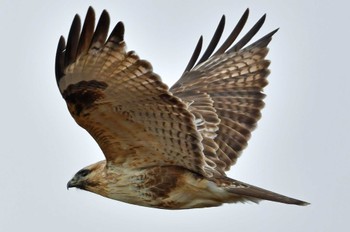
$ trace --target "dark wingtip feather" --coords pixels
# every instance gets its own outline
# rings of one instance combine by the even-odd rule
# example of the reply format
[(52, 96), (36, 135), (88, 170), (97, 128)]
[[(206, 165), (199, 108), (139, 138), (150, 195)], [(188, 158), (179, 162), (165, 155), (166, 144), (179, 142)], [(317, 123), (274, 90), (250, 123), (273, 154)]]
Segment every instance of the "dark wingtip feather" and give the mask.
[(125, 28), (123, 23), (122, 22), (118, 22), (112, 31), (108, 39), (108, 41), (110, 41), (115, 43), (119, 43), (123, 41), (124, 40), (124, 36)]
[[(198, 42), (194, 52), (192, 55), (190, 60), (183, 74), (191, 70), (195, 66), (199, 65), (207, 60), (212, 56), (218, 55), (222, 54), (226, 52), (232, 52), (237, 51), (244, 47), (254, 36), (260, 29), (264, 23), (266, 17), (265, 13), (258, 21), (233, 47), (229, 48), (237, 38), (241, 32), (248, 18), (249, 14), (249, 8), (247, 8), (233, 30), (225, 41), (217, 51), (213, 55), (213, 51), (214, 51), (222, 35), (224, 29), (225, 23), (225, 16), (223, 15), (216, 30), (212, 39), (203, 55), (196, 65), (195, 64), (197, 59), (198, 59), (202, 44), (202, 39)], [(262, 44), (263, 41), (268, 43), (269, 42), (266, 38), (266, 36), (254, 43), (256, 45), (258, 41)], [(278, 29), (268, 34), (271, 37)], [(199, 48), (199, 43), (201, 45)]]
[(280, 29), (278, 28), (269, 33), (264, 36), (255, 42), (248, 46), (251, 47), (266, 47), (272, 39), (272, 36)]
[(222, 35), (225, 25), (225, 15), (223, 15), (213, 36), (206, 50), (201, 58), (198, 62), (197, 65), (204, 62), (205, 61), (209, 58), (215, 49)]
[(73, 20), (68, 37), (66, 49), (65, 58), (65, 66), (67, 66), (75, 61), (76, 57), (78, 44), (80, 32), (81, 25), (81, 21), (79, 16), (80, 15), (76, 14)]
[(95, 14), (94, 9), (90, 6), (88, 9), (84, 22), (83, 28), (80, 36), (79, 43), (77, 51), (77, 57), (81, 55), (82, 54), (86, 54), (90, 46), (94, 31), (95, 21)]
[(241, 40), (236, 43), (233, 47), (228, 50), (228, 52), (234, 52), (239, 50), (247, 44), (254, 36), (260, 29), (264, 23), (266, 18), (266, 14), (264, 14), (258, 21), (245, 35)]
[(248, 7), (236, 25), (231, 33), (226, 40), (222, 45), (216, 52), (213, 56), (217, 55), (222, 54), (229, 48), (236, 39), (242, 30), (248, 18), (249, 14), (249, 9)]
[(55, 71), (57, 86), (64, 73), (64, 67), (65, 47), (65, 40), (63, 36), (61, 36), (59, 40), (56, 53), (55, 66)]
[(108, 12), (105, 10), (104, 9), (100, 17), (94, 34), (92, 39), (90, 47), (91, 47), (95, 44), (103, 45), (106, 40), (108, 33), (110, 21), (110, 18)]
[(200, 39), (198, 41), (194, 51), (191, 57), (189, 62), (184, 71), (184, 73), (185, 73), (191, 70), (192, 69), (200, 54), (202, 48), (203, 40), (203, 36), (200, 36)]

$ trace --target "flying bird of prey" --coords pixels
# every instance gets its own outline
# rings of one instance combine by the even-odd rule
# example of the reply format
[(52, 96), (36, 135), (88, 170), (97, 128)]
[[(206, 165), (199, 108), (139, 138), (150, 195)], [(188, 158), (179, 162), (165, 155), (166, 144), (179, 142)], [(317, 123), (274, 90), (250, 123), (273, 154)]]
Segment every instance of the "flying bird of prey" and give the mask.
[(219, 48), (215, 50), (224, 29), (225, 17), (223, 16), (206, 51), (198, 60), (203, 42), (201, 37), (183, 74), (173, 87), (169, 89), (153, 71), (150, 63), (138, 57), (134, 51), (127, 51), (124, 39), (124, 26), (122, 22), (118, 22), (108, 37), (110, 19), (107, 12), (103, 11), (95, 29), (95, 12), (90, 6), (81, 31), (81, 21), (77, 14), (74, 19), (66, 42), (62, 36), (58, 44), (55, 67), (57, 84), (71, 114), (77, 123), (89, 132), (99, 145), (106, 159), (81, 169), (67, 184), (68, 188), (74, 187), (85, 190), (113, 199), (137, 205), (167, 209), (184, 209), (217, 206), (226, 203), (267, 200), (291, 204), (304, 205), (308, 203), (247, 184), (227, 177), (225, 173), (236, 161), (243, 149), (247, 146), (247, 142), (260, 117), (260, 111), (264, 106), (262, 89), (267, 85), (269, 61), (265, 59), (268, 52), (267, 46), (277, 29), (247, 46), (247, 44), (263, 25), (265, 15), (237, 42), (233, 44), (247, 20), (249, 12), (247, 9), (231, 33)]

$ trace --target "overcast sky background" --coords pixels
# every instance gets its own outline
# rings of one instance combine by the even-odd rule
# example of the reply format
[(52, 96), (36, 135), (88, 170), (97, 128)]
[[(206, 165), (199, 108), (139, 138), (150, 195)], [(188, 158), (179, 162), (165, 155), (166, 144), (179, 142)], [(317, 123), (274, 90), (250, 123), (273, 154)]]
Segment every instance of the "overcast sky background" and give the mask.
[[(349, 137), (350, 89), (349, 65), (350, 15), (348, 11), (350, 4), (345, 1), (298, 0), (278, 1), (245, 0), (181, 1), (82, 1), (40, 1), (0, 0), (1, 53), (0, 58), (1, 69), (0, 102), (1, 107), (0, 154), (0, 231), (167, 231), (202, 231), (344, 231), (349, 227), (350, 165)], [(94, 7), (98, 16), (104, 8), (110, 12), (112, 26), (122, 19), (126, 27), (125, 39), (129, 49), (134, 50), (143, 58), (151, 62), (155, 70), (169, 86), (173, 84), (183, 71), (200, 35), (204, 35), (204, 44), (208, 43), (223, 13), (227, 21), (224, 36), (228, 35), (246, 8), (250, 7), (250, 15), (245, 32), (266, 12), (268, 18), (255, 40), (280, 26), (278, 33), (273, 37), (268, 58), (272, 61), (269, 85), (265, 90), (267, 97), (262, 119), (243, 155), (229, 173), (230, 177), (312, 203), (309, 207), (301, 207), (268, 202), (257, 204), (228, 204), (215, 208), (175, 211), (146, 208), (114, 201), (88, 192), (76, 190), (66, 191), (66, 183), (79, 169), (104, 158), (95, 141), (72, 120), (56, 86), (54, 74), (54, 60), (57, 43), (60, 35), (67, 36), (73, 16), (78, 12), (83, 18), (89, 5)]]

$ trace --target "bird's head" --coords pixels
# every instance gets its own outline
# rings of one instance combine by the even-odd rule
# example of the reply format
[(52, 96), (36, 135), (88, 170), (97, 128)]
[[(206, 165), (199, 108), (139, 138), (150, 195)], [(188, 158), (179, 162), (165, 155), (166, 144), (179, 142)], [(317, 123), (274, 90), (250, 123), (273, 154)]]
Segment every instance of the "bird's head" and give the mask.
[(101, 161), (86, 167), (77, 172), (74, 176), (67, 184), (67, 189), (74, 187), (77, 188), (97, 193), (103, 189), (104, 182), (105, 178), (105, 161)]

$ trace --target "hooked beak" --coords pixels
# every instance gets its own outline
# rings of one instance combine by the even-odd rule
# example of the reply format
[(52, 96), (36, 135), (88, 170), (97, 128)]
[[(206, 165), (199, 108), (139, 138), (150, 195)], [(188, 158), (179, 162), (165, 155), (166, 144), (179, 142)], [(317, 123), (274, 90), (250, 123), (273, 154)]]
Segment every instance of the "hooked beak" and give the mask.
[(75, 176), (67, 183), (67, 191), (70, 187), (71, 188), (73, 187), (85, 190), (87, 186), (87, 181), (83, 180), (80, 179)]
[(67, 190), (69, 190), (69, 188), (74, 187), (74, 184), (73, 186), (72, 181), (69, 181), (67, 184)]
[(75, 178), (72, 178), (67, 184), (67, 190), (70, 188), (75, 187), (79, 187), (79, 185)]

